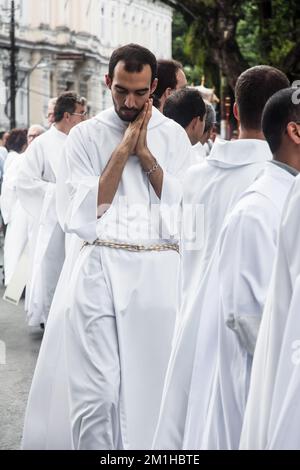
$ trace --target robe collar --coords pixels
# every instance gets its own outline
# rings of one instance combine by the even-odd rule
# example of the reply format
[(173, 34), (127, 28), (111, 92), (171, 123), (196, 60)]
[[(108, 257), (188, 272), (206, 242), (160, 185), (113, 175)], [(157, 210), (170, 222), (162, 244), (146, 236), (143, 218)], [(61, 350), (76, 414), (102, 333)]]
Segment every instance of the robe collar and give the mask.
[(255, 139), (243, 139), (231, 141), (227, 141), (217, 138), (211, 150), (210, 154), (207, 158), (207, 162), (212, 165), (224, 168), (235, 167), (242, 166), (257, 162), (264, 162), (272, 159), (272, 154), (266, 141)]
[(293, 176), (297, 176), (299, 173), (296, 169), (286, 164), (276, 160), (272, 160), (271, 164), (272, 163), (285, 170)]
[(67, 134), (66, 134), (62, 132), (56, 128), (55, 123), (53, 123), (48, 131), (49, 133), (56, 134), (57, 137), (63, 139), (61, 140), (65, 140), (67, 138)]
[[(259, 174), (254, 182), (250, 186), (245, 193), (257, 192), (272, 200), (273, 204), (281, 211), (282, 203), (287, 194), (295, 180), (294, 175), (277, 165), (273, 165), (274, 161), (269, 161), (271, 162), (267, 162), (264, 168)], [(285, 195), (283, 198), (283, 193)]]

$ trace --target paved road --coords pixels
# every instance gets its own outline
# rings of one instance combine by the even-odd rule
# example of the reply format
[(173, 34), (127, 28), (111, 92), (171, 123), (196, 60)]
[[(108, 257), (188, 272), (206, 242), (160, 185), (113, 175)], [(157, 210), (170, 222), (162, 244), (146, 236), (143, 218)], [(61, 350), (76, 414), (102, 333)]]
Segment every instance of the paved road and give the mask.
[(0, 341), (5, 341), (6, 351), (6, 364), (1, 364), (4, 356), (0, 354), (0, 449), (19, 449), (20, 445), (26, 402), (39, 349), (42, 337), (42, 331), (38, 328), (28, 328), (25, 321), (24, 304), (22, 300), (17, 307), (2, 300), (4, 289), (0, 286)]

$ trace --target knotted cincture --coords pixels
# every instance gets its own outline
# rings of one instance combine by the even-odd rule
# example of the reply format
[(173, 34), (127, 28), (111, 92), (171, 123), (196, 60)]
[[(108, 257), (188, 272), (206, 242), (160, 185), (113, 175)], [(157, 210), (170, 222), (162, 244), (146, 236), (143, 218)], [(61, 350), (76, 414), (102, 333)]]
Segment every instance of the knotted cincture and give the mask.
[(94, 242), (90, 243), (86, 241), (83, 243), (82, 250), (86, 246), (102, 246), (111, 248), (122, 249), (134, 252), (149, 251), (166, 251), (171, 250), (175, 251), (179, 253), (179, 245), (170, 243), (160, 244), (148, 245), (150, 246), (142, 245), (130, 244), (97, 239)]

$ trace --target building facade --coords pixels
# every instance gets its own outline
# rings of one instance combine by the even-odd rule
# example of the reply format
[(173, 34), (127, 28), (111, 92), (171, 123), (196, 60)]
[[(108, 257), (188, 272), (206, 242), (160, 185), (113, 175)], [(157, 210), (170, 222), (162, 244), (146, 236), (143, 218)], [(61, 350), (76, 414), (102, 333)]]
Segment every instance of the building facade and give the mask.
[[(94, 115), (111, 104), (110, 95), (105, 85), (104, 79), (111, 53), (116, 47), (131, 42), (138, 43), (148, 48), (159, 58), (171, 58), (172, 9), (155, 0), (16, 0), (16, 43), (18, 48), (17, 59), (17, 81), (18, 87), (16, 105), (17, 127), (24, 127), (34, 123), (46, 124), (47, 104), (49, 99), (66, 90), (74, 90), (87, 98), (90, 115)], [(9, 38), (10, 0), (0, 0), (0, 128), (8, 129), (9, 125), (9, 110), (6, 105), (9, 95), (10, 66), (9, 49), (10, 42)]]

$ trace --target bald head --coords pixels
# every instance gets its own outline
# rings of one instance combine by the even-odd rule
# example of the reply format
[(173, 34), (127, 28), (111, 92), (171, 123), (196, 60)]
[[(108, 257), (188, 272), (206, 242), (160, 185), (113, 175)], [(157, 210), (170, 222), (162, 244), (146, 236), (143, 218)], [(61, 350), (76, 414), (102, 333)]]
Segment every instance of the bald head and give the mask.
[(37, 137), (46, 131), (46, 129), (40, 125), (38, 124), (33, 124), (28, 130), (27, 137), (27, 141), (28, 145)]

